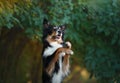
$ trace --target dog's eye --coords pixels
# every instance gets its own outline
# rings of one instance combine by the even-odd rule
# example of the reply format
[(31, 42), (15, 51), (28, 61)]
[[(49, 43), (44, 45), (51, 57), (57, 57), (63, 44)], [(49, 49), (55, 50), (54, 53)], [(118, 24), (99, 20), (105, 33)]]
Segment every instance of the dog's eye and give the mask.
[(55, 31), (57, 31), (57, 28), (52, 29)]
[(53, 29), (55, 31), (58, 29)]

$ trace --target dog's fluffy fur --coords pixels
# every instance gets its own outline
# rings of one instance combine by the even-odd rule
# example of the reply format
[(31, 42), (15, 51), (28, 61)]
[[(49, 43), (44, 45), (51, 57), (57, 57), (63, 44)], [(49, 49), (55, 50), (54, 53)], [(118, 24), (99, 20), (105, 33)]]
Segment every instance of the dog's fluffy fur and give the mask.
[(69, 71), (69, 59), (70, 55), (74, 54), (73, 53), (73, 51), (71, 49), (71, 43), (69, 42), (64, 42), (63, 40), (65, 27), (64, 25), (60, 26), (54, 26), (49, 23), (46, 19), (44, 19), (43, 24), (43, 39), (42, 37), (43, 42), (43, 46), (42, 57), (43, 65), (42, 80), (43, 83), (61, 83), (64, 77), (68, 75)]

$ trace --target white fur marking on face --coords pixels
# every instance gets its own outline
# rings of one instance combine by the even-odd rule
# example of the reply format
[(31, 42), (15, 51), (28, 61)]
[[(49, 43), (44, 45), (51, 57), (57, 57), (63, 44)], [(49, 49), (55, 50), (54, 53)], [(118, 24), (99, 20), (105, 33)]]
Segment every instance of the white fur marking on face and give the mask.
[(52, 27), (55, 29), (59, 28), (56, 26), (57, 27)]
[(52, 55), (58, 48), (62, 47), (62, 45), (57, 43), (58, 42), (54, 42), (50, 43), (51, 47), (47, 47), (44, 52), (43, 56), (47, 57), (48, 56)]

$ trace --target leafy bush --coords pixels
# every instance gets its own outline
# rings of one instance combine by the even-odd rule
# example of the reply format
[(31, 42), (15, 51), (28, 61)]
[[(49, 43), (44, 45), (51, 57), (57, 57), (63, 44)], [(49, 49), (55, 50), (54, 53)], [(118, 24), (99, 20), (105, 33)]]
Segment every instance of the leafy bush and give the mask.
[[(86, 37), (84, 36), (83, 39), (85, 43), (86, 50), (85, 57), (85, 63), (88, 70), (92, 73), (93, 73), (96, 78), (104, 83), (115, 83), (113, 82), (119, 83), (120, 75), (120, 57), (119, 59), (120, 54), (119, 49), (120, 51), (120, 38), (119, 40), (120, 34), (120, 28), (119, 30), (120, 23), (119, 25), (120, 19), (119, 20), (120, 16), (119, 17), (120, 12), (118, 8), (120, 7), (119, 4), (115, 3), (117, 4), (115, 6), (111, 4), (106, 4), (106, 8), (103, 8), (105, 9), (101, 11), (95, 10), (95, 11), (88, 9), (89, 12), (87, 13), (86, 20), (81, 22), (81, 27), (84, 27), (83, 29), (81, 28), (81, 31), (85, 33), (79, 35), (87, 35), (86, 36)], [(85, 24), (87, 25), (84, 25)]]
[(41, 28), (40, 28), (42, 25), (42, 20), (45, 15), (44, 16), (43, 12), (39, 6), (31, 1), (20, 1), (11, 3), (8, 1), (4, 1), (0, 3), (2, 4), (0, 15), (0, 27), (6, 27), (10, 29), (13, 28), (18, 27), (23, 29), (27, 35), (28, 36), (32, 38), (36, 37), (35, 38), (41, 37)]
[[(29, 37), (34, 38), (41, 39), (42, 33), (41, 35), (42, 29), (42, 21), (44, 17), (48, 18), (49, 19), (51, 23), (58, 25), (62, 24), (66, 24), (68, 28), (66, 36), (66, 39), (72, 41), (76, 57), (79, 58), (80, 65), (84, 65), (96, 78), (100, 83), (115, 83), (113, 82), (119, 83), (120, 81), (120, 28), (119, 30), (120, 22), (120, 13), (119, 6), (120, 8), (119, 0), (108, 0), (108, 2), (107, 2), (103, 0), (99, 0), (97, 1), (104, 2), (104, 4), (99, 4), (98, 7), (96, 3), (93, 5), (96, 5), (95, 8), (89, 5), (90, 0), (78, 0), (74, 1), (70, 0), (67, 1), (63, 0), (40, 0), (42, 1), (36, 0), (22, 0), (24, 1), (19, 0), (15, 2), (13, 1), (13, 3), (10, 3), (10, 1), (1, 1), (0, 4), (1, 8), (0, 9), (0, 28), (6, 27), (10, 29), (18, 27), (24, 30), (24, 31)], [(91, 1), (95, 2), (94, 0)]]

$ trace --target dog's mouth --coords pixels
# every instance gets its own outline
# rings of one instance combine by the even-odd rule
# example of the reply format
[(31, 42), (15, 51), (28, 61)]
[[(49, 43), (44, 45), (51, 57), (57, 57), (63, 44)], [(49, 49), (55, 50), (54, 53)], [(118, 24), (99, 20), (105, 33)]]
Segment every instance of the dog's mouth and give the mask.
[(56, 36), (51, 37), (56, 40), (61, 38), (61, 35), (58, 35)]

